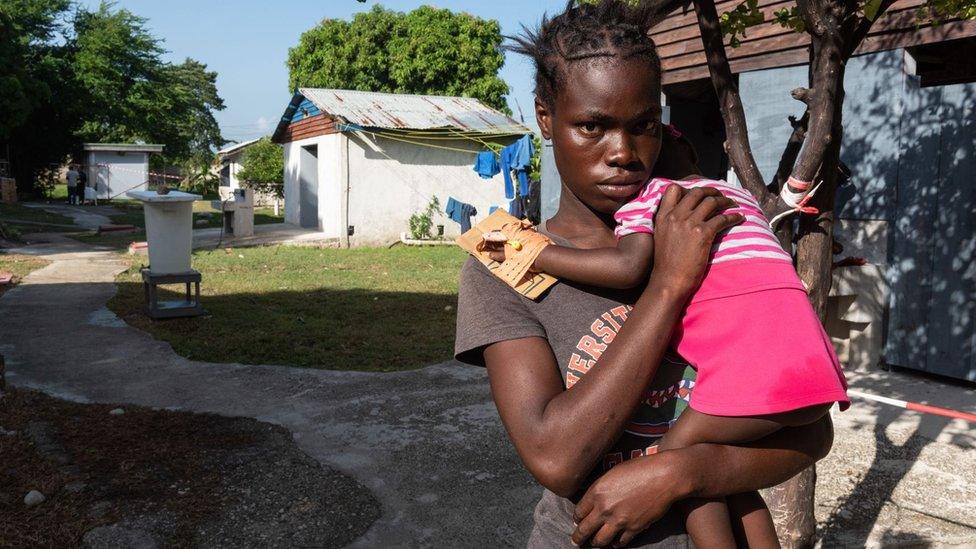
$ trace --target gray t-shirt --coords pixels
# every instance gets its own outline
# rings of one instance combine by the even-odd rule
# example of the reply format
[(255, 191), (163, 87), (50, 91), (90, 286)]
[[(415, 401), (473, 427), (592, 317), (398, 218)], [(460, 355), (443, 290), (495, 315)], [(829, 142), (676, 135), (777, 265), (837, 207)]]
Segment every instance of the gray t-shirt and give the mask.
[[(483, 351), (486, 346), (502, 341), (533, 337), (547, 338), (556, 358), (562, 379), (567, 390), (591, 369), (625, 320), (639, 294), (637, 290), (617, 291), (563, 282), (558, 283), (537, 301), (524, 298), (492, 274), (477, 260), (470, 258), (461, 269), (455, 354), (462, 362), (484, 366)], [(657, 375), (633, 418), (618, 441), (592, 473), (594, 479), (617, 463), (643, 454), (648, 447), (654, 446), (675, 419), (686, 407), (689, 394), (694, 384), (695, 372), (688, 364), (676, 357), (668, 357), (660, 367)], [(528, 545), (533, 549), (570, 547), (569, 536), (574, 528), (572, 522), (573, 502), (546, 490), (535, 510), (535, 525)], [(684, 547), (689, 544), (681, 523), (675, 515), (668, 515), (635, 540), (631, 547)]]

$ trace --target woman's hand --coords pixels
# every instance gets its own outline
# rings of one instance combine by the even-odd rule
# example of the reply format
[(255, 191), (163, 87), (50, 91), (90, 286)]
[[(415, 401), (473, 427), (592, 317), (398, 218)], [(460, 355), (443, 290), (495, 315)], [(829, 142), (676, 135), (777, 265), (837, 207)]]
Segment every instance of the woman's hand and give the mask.
[(654, 264), (648, 288), (662, 285), (670, 290), (689, 295), (696, 289), (703, 275), (714, 239), (722, 231), (744, 221), (744, 217), (739, 214), (724, 214), (725, 209), (735, 207), (735, 202), (723, 196), (718, 190), (710, 188), (697, 188), (686, 190), (673, 183), (665, 192), (655, 217), (654, 250)]
[(663, 452), (629, 460), (615, 466), (594, 482), (577, 504), (573, 519), (577, 526), (571, 538), (574, 545), (581, 546), (585, 543), (598, 547), (625, 545), (665, 514), (673, 503), (680, 498), (678, 486), (679, 478), (671, 474), (672, 452)]

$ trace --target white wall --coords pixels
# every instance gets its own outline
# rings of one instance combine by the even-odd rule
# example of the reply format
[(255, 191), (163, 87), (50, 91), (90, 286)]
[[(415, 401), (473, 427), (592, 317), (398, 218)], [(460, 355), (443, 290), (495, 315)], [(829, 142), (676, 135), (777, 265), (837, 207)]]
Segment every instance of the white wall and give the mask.
[[(483, 145), (468, 140), (438, 141), (439, 145), (470, 150), (470, 153), (431, 148), (362, 134), (349, 134), (348, 143), (350, 186), (347, 224), (355, 226), (355, 234), (349, 240), (351, 246), (374, 245), (385, 245), (397, 240), (402, 232), (409, 231), (409, 216), (425, 208), (433, 195), (437, 197), (443, 211), (450, 196), (477, 208), (478, 215), (472, 218), (472, 224), (488, 216), (490, 206), (494, 205), (506, 208), (503, 179), (501, 173), (490, 179), (482, 179), (473, 169), (476, 151), (485, 149)], [(445, 228), (445, 236), (452, 238), (460, 234), (460, 225), (443, 215), (435, 216), (435, 225), (442, 224)]]
[(116, 197), (124, 198), (127, 191), (145, 190), (148, 176), (148, 153), (138, 152), (88, 151), (86, 163), (89, 170), (88, 186), (95, 188), (99, 198), (103, 199)]
[(329, 134), (283, 144), (284, 154), (284, 185), (285, 223), (300, 225), (299, 198), (301, 148), (310, 145), (318, 145), (318, 180), (319, 184), (318, 207), (319, 229), (331, 237), (339, 237), (345, 234), (343, 218), (344, 207), (344, 167), (343, 146), (344, 136), (340, 134)]
[(241, 168), (242, 152), (238, 152), (224, 158), (221, 163), (221, 173), (226, 166), (227, 170), (227, 178), (220, 177), (220, 185), (218, 188), (218, 194), (222, 200), (228, 200), (233, 194), (233, 190), (237, 189), (241, 187), (240, 182), (237, 175)]

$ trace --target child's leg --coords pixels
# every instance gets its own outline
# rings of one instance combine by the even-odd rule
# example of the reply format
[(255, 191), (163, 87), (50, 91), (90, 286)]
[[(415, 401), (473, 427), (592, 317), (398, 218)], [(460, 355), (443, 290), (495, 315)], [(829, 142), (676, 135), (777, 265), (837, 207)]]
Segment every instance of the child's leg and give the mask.
[[(757, 492), (714, 500), (692, 500), (682, 503), (681, 510), (687, 514), (686, 524), (689, 534), (697, 547), (734, 547), (737, 543), (751, 547), (779, 547), (771, 517)], [(728, 417), (703, 414), (690, 409), (686, 410), (658, 446), (659, 450), (677, 449), (699, 443), (738, 444), (752, 442), (770, 435), (783, 427), (809, 424), (821, 417), (829, 410), (829, 403), (780, 414), (750, 417)]]

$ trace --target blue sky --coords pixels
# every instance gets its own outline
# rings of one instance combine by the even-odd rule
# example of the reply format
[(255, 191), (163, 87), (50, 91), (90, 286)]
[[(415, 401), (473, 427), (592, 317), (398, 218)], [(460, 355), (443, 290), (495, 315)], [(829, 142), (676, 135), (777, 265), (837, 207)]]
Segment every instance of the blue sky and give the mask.
[[(231, 2), (211, 0), (123, 0), (115, 4), (149, 20), (148, 25), (154, 35), (164, 40), (168, 60), (179, 61), (191, 57), (205, 63), (218, 74), (218, 88), (227, 108), (216, 114), (225, 138), (239, 141), (268, 134), (284, 110), (290, 97), (287, 87), (286, 51), (297, 44), (300, 34), (325, 18), (350, 19), (354, 13), (370, 9), (377, 1), (360, 3), (354, 0), (285, 0), (277, 2), (246, 0)], [(387, 0), (378, 3), (388, 8), (407, 11), (426, 4), (499, 20), (504, 34), (515, 34), (520, 28), (520, 24), (536, 25), (545, 11), (558, 12), (565, 4), (564, 0), (412, 0)], [(530, 64), (520, 56), (509, 54), (500, 75), (512, 87), (508, 101), (517, 119), (519, 103), (529, 126), (536, 127), (532, 110), (532, 72)], [(99, 0), (81, 0), (82, 5), (97, 8)]]

